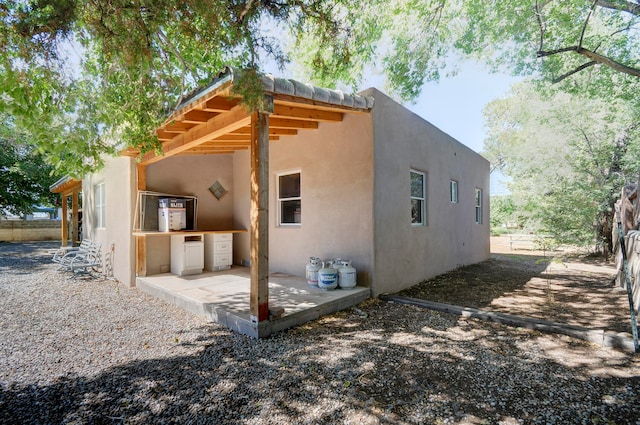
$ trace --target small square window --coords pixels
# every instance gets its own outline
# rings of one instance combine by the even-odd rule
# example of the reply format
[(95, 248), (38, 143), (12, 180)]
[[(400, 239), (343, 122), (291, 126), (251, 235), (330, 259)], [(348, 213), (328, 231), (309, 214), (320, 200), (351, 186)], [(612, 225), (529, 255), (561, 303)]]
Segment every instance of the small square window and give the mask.
[(301, 225), (301, 172), (294, 172), (296, 173), (277, 175), (278, 219), (278, 225)]

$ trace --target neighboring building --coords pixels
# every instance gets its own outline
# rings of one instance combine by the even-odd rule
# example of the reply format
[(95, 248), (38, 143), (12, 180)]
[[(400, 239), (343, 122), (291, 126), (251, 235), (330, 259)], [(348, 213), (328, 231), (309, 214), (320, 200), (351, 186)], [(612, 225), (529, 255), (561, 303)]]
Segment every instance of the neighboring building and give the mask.
[[(103, 171), (83, 178), (83, 236), (101, 242), (104, 250), (112, 250), (113, 275), (126, 285), (134, 285), (137, 275), (149, 275), (166, 271), (170, 255), (169, 238), (153, 237), (153, 242), (142, 232), (133, 232), (141, 226), (138, 190), (197, 196), (197, 229), (202, 230), (251, 229), (250, 209), (258, 216), (262, 200), (251, 189), (251, 179), (268, 176), (268, 228), (234, 234), (233, 264), (255, 266), (257, 279), (264, 278), (265, 270), (250, 256), (253, 243), (256, 256), (268, 237), (268, 271), (304, 276), (306, 262), (310, 256), (349, 258), (357, 269), (359, 285), (369, 286), (372, 296), (401, 290), (421, 281), (463, 265), (489, 259), (489, 161), (375, 89), (368, 89), (355, 96), (302, 84), (296, 81), (263, 77), (266, 93), (273, 102), (273, 112), (249, 114), (230, 93), (236, 77), (228, 67), (210, 86), (186, 102), (156, 131), (163, 144), (164, 156), (148, 154), (137, 164), (134, 154), (109, 159)], [(266, 132), (250, 132), (262, 118), (268, 121), (268, 157), (257, 149), (253, 158), (251, 148), (266, 140)], [(217, 181), (227, 192), (218, 199), (209, 188)], [(256, 316), (263, 314), (258, 301), (251, 305)]]

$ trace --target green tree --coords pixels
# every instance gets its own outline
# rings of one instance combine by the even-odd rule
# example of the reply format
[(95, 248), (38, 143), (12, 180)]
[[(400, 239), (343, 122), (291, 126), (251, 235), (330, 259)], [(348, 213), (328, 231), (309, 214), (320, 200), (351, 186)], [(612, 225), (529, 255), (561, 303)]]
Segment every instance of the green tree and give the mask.
[(35, 205), (51, 206), (55, 205), (57, 195), (51, 193), (48, 188), (58, 179), (53, 174), (53, 168), (44, 162), (43, 158), (38, 152), (36, 147), (27, 142), (19, 132), (5, 121), (0, 127), (0, 216), (8, 213), (19, 215), (25, 215), (31, 213)]
[(416, 98), (425, 80), (438, 80), (450, 56), (467, 55), (518, 74), (541, 76), (563, 81), (562, 90), (575, 90), (574, 71), (591, 72), (591, 84), (579, 88), (594, 95), (604, 89), (615, 97), (636, 101), (635, 91), (627, 89), (638, 76), (638, 0), (511, 0), (500, 2), (425, 0), (284, 0), (279, 2), (256, 0), (87, 0), (6, 0), (0, 3), (0, 112), (9, 114), (51, 163), (76, 176), (100, 166), (104, 153), (115, 153), (131, 145), (147, 151), (159, 147), (153, 131), (169, 110), (176, 108), (186, 94), (208, 83), (225, 64), (248, 70), (237, 87), (251, 108), (261, 99), (256, 91), (257, 73), (268, 60), (284, 67), (293, 58), (300, 66), (297, 71), (311, 77), (314, 83), (331, 87), (345, 84), (354, 88), (370, 73), (385, 74), (389, 92), (406, 101)]
[(490, 222), (492, 230), (501, 228), (502, 226), (512, 222), (518, 223), (518, 218), (516, 215), (516, 210), (514, 202), (511, 195), (502, 195), (498, 196), (491, 196), (490, 207)]
[(361, 31), (350, 27), (347, 18), (361, 3), (354, 0), (294, 0), (278, 2), (250, 0), (142, 0), (138, 1), (118, 0), (107, 2), (100, 0), (7, 0), (0, 4), (0, 112), (10, 115), (54, 164), (64, 164), (64, 170), (78, 176), (100, 165), (103, 153), (113, 153), (128, 146), (142, 147), (144, 152), (158, 147), (158, 140), (152, 133), (166, 113), (176, 107), (187, 93), (208, 83), (225, 64), (248, 70), (237, 86), (250, 105), (256, 102), (255, 89), (259, 66), (269, 59), (283, 66), (289, 59), (283, 49), (281, 32), (289, 31), (292, 40), (300, 39), (302, 34), (317, 41), (310, 54), (316, 58), (314, 65), (321, 75), (345, 76), (357, 56), (364, 54)]
[[(638, 25), (640, 14), (640, 3), (636, 0), (516, 0), (503, 2), (463, 2), (464, 13), (470, 20), (456, 44), (467, 54), (490, 61), (496, 66), (505, 67), (518, 74), (525, 75), (537, 73), (557, 82), (583, 71), (597, 69), (592, 74), (593, 82), (607, 82), (614, 78), (630, 77), (640, 78), (640, 43)], [(565, 88), (571, 88), (571, 82)]]
[(583, 245), (594, 244), (599, 251), (610, 252), (613, 206), (623, 185), (638, 180), (640, 139), (640, 109), (638, 105), (621, 99), (612, 99), (605, 92), (600, 99), (584, 95), (557, 92), (543, 93), (534, 84), (524, 83), (513, 88), (511, 97), (490, 102), (485, 111), (489, 129), (489, 134), (485, 144), (485, 153), (492, 163), (513, 179), (509, 184), (517, 210), (524, 212), (528, 227), (552, 234), (559, 242)]

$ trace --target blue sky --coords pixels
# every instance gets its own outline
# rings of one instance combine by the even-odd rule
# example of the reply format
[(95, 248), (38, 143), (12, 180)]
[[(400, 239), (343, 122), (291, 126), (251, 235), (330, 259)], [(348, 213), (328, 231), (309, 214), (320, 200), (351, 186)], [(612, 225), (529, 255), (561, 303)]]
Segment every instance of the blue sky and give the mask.
[[(484, 124), (483, 109), (492, 100), (505, 96), (509, 90), (510, 86), (521, 79), (502, 74), (492, 74), (478, 64), (468, 62), (463, 65), (456, 76), (441, 79), (438, 83), (430, 83), (424, 86), (421, 95), (414, 104), (406, 104), (408, 108), (475, 151), (482, 152), (486, 133)], [(505, 188), (498, 183), (505, 178), (500, 175), (491, 175), (491, 194), (505, 194)]]

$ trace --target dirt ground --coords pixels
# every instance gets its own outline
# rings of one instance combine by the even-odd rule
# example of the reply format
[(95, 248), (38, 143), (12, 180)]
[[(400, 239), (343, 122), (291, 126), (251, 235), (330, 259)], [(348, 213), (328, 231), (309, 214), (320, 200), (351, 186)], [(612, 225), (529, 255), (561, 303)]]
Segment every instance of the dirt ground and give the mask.
[(597, 329), (630, 333), (631, 329), (627, 295), (624, 289), (614, 286), (613, 279), (616, 274), (615, 264), (601, 259), (570, 251), (545, 252), (526, 249), (510, 250), (508, 237), (491, 237), (491, 258), (485, 262), (460, 268), (422, 283), (400, 293), (400, 295), (439, 302), (540, 319)]

